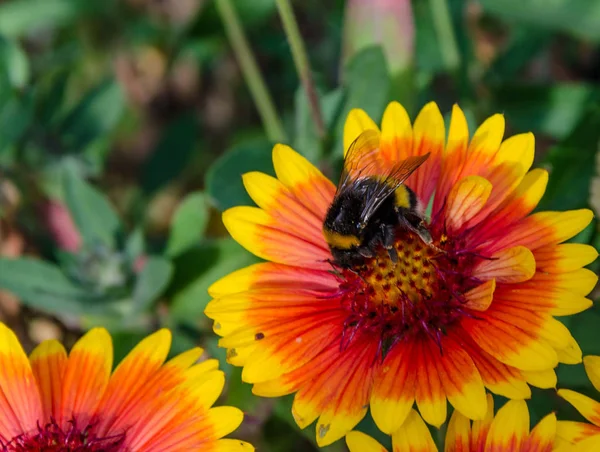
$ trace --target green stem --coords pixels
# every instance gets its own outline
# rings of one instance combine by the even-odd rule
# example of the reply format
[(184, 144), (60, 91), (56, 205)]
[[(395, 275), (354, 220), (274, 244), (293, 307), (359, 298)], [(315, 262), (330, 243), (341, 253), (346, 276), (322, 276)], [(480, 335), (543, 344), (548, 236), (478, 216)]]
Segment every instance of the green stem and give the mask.
[(459, 67), (460, 61), (460, 56), (454, 31), (448, 8), (447, 0), (430, 0), (430, 6), (434, 24), (442, 56), (447, 69), (453, 70)]
[(321, 110), (318, 95), (312, 77), (310, 65), (306, 51), (292, 7), (289, 0), (275, 0), (291, 50), (295, 65), (304, 90), (308, 99), (312, 118), (315, 125), (318, 136), (323, 139), (325, 135), (325, 127)]
[(241, 25), (237, 14), (230, 0), (216, 0), (216, 5), (220, 16), (225, 28), (226, 33), (235, 53), (243, 74), (264, 126), (268, 138), (272, 141), (279, 142), (284, 142), (288, 140), (278, 116), (273, 103)]

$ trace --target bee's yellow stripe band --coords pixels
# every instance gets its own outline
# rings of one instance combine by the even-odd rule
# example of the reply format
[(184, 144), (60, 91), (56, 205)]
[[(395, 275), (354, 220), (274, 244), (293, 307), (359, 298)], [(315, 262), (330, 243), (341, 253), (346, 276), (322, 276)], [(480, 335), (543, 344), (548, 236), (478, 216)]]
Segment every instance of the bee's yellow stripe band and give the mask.
[(334, 248), (343, 249), (349, 249), (360, 245), (360, 241), (358, 237), (350, 235), (345, 235), (325, 229), (323, 232), (326, 240), (329, 245)]

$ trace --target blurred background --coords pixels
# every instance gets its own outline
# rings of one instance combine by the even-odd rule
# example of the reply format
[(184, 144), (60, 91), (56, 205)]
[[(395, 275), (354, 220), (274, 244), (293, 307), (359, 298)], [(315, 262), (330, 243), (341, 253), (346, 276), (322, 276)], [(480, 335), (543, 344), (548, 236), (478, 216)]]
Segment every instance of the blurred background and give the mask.
[[(56, 338), (70, 346), (90, 326), (105, 325), (113, 335), (117, 361), (144, 336), (162, 326), (173, 329), (173, 354), (199, 344), (219, 360), (230, 378), (222, 402), (242, 407), (248, 416), (237, 436), (253, 442), (260, 451), (314, 451), (314, 426), (300, 432), (290, 416), (291, 397), (276, 400), (256, 399), (240, 380), (240, 371), (227, 365), (203, 310), (209, 299), (205, 289), (219, 277), (257, 261), (228, 237), (219, 217), (224, 208), (251, 203), (241, 184), (241, 174), (255, 169), (272, 174), (271, 149), (275, 141), (290, 144), (335, 179), (341, 164), (343, 122), (350, 108), (362, 107), (378, 122), (388, 101), (399, 100), (413, 117), (428, 100), (437, 101), (445, 117), (456, 102), (466, 111), (471, 132), (487, 115), (504, 112), (508, 135), (531, 130), (536, 134), (536, 163), (551, 172), (550, 184), (539, 209), (600, 208), (600, 184), (596, 162), (600, 133), (600, 2), (596, 0), (306, 0), (291, 2), (311, 67), (300, 64), (300, 73), (310, 77), (309, 97), (302, 87), (292, 51), (299, 40), (289, 42), (280, 11), (289, 2), (275, 0), (0, 0), (0, 319), (16, 331), (28, 351), (43, 339)], [(600, 354), (598, 305), (565, 321), (586, 354)], [(530, 406), (533, 422), (554, 409), (564, 418), (579, 419), (577, 413), (558, 400), (553, 391), (535, 390)], [(559, 386), (593, 393), (581, 366), (559, 367)], [(600, 239), (595, 222), (574, 240), (596, 245)], [(359, 429), (377, 435), (371, 419), (364, 420)], [(325, 450), (345, 451), (341, 442)]]

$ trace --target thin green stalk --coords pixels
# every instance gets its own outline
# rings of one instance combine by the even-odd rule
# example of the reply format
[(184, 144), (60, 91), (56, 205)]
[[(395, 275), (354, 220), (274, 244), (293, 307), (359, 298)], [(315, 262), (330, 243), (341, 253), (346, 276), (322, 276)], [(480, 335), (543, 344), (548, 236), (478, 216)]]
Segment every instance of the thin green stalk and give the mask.
[(447, 69), (454, 70), (458, 68), (460, 61), (460, 56), (454, 31), (448, 8), (447, 0), (430, 0), (430, 6), (434, 24), (443, 60)]
[(287, 141), (286, 135), (278, 116), (275, 107), (247, 40), (237, 14), (230, 0), (216, 0), (216, 5), (227, 35), (235, 53), (243, 74), (264, 126), (268, 138), (272, 141), (279, 142), (283, 142)]
[(321, 110), (318, 95), (312, 77), (310, 65), (305, 48), (294, 13), (289, 0), (275, 0), (291, 50), (295, 65), (304, 90), (308, 99), (312, 118), (315, 125), (318, 136), (323, 139), (325, 135), (325, 127)]

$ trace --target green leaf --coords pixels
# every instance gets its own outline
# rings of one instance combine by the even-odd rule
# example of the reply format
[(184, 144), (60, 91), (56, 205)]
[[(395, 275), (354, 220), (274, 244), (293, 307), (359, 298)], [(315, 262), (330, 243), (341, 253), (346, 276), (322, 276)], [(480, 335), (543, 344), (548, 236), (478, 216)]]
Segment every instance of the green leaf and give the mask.
[(13, 293), (29, 306), (54, 313), (78, 315), (83, 312), (82, 301), (89, 298), (85, 292), (74, 285), (62, 272), (58, 267), (43, 261), (29, 258), (10, 259), (0, 258), (0, 287)]
[(0, 34), (13, 37), (19, 37), (33, 32), (40, 28), (51, 28), (66, 25), (83, 15), (87, 15), (103, 11), (110, 2), (106, 1), (76, 0), (14, 0), (0, 4)]
[(206, 290), (218, 279), (238, 269), (256, 262), (256, 258), (249, 253), (232, 239), (223, 239), (204, 243), (176, 257), (174, 261), (175, 269), (175, 274), (169, 291), (172, 299), (171, 312), (171, 318), (181, 322), (195, 324), (202, 320), (208, 328), (209, 322), (203, 315), (206, 304), (211, 300)]
[(445, 69), (445, 65), (434, 24), (434, 21), (431, 12), (430, 2), (412, 2), (416, 33), (415, 48), (415, 52), (416, 66), (419, 70), (432, 73), (439, 72)]
[(209, 207), (207, 198), (205, 194), (201, 192), (196, 192), (188, 195), (179, 205), (174, 215), (171, 227), (171, 232), (167, 243), (166, 254), (172, 257), (177, 255), (198, 243), (203, 235), (209, 220)]
[(115, 234), (120, 227), (120, 222), (116, 213), (105, 196), (82, 178), (74, 165), (69, 162), (64, 166), (63, 178), (65, 201), (74, 221), (86, 244), (93, 245), (100, 242), (110, 247), (113, 247)]
[(127, 238), (125, 245), (125, 253), (129, 262), (130, 266), (133, 266), (138, 258), (144, 254), (145, 248), (145, 243), (144, 232), (141, 227), (137, 227)]
[(72, 111), (65, 118), (62, 128), (62, 134), (67, 145), (76, 152), (83, 151), (91, 143), (112, 131), (120, 119), (125, 107), (125, 100), (119, 84), (114, 81), (110, 80), (102, 83), (90, 91)]
[(222, 211), (237, 205), (253, 205), (252, 201), (247, 194), (242, 182), (242, 175), (247, 172), (254, 171), (259, 171), (269, 174), (274, 175), (272, 160), (272, 145), (267, 141), (261, 140), (242, 143), (232, 148), (219, 157), (208, 170), (206, 174), (206, 190), (216, 208)]
[[(18, 141), (22, 139), (29, 126), (31, 125), (33, 117), (34, 101), (33, 97), (29, 92), (21, 97), (13, 94), (7, 101), (0, 103), (0, 155), (9, 147), (15, 145)], [(3, 161), (0, 156), (0, 163)]]
[(600, 89), (589, 85), (578, 83), (563, 83), (550, 85), (510, 84), (503, 85), (494, 92), (495, 108), (504, 112), (509, 123), (519, 131), (532, 131), (536, 133), (543, 133), (554, 138), (561, 139), (569, 135), (587, 108), (597, 103), (600, 98)]
[(390, 78), (388, 69), (382, 49), (378, 45), (364, 49), (353, 58), (345, 69), (344, 74), (345, 85), (347, 86), (347, 100), (345, 106), (344, 120), (348, 112), (353, 108), (362, 108), (377, 124), (380, 120), (389, 100), (390, 90)]
[(550, 169), (550, 178), (544, 197), (538, 206), (538, 210), (561, 210), (587, 207), (590, 183), (595, 171), (595, 157), (600, 141), (600, 109), (596, 108), (584, 115), (582, 120), (568, 138), (550, 150), (542, 164)]
[(141, 272), (136, 280), (132, 296), (134, 308), (136, 312), (143, 311), (149, 308), (154, 301), (161, 295), (166, 288), (170, 280), (173, 273), (173, 266), (169, 260), (156, 256), (152, 256), (147, 259)]
[(586, 40), (600, 42), (600, 2), (585, 0), (554, 0), (550, 1), (516, 0), (481, 0), (485, 12), (492, 14), (508, 21), (513, 21), (555, 31), (561, 31), (569, 33), (576, 37)]
[(186, 166), (193, 152), (197, 135), (197, 126), (196, 121), (192, 114), (181, 116), (167, 127), (149, 159), (144, 167), (142, 175), (142, 188), (146, 194), (154, 193), (180, 174)]
[(6, 81), (11, 87), (20, 89), (24, 88), (28, 81), (30, 76), (29, 62), (24, 51), (16, 41), (0, 36), (0, 80)]

